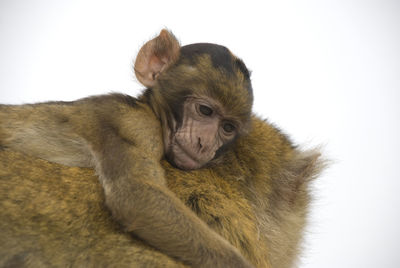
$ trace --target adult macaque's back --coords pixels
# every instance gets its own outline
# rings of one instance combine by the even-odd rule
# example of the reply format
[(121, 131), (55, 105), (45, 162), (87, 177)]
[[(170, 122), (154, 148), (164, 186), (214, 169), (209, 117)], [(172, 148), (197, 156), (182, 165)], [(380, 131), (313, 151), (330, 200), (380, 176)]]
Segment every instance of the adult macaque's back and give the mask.
[[(304, 225), (309, 199), (308, 187), (310, 180), (320, 172), (321, 164), (318, 152), (302, 152), (293, 148), (287, 138), (266, 122), (253, 118), (252, 129), (248, 135), (239, 139), (233, 152), (228, 152), (215, 167), (201, 169), (188, 172), (171, 167), (167, 162), (162, 162), (166, 171), (168, 187), (209, 226), (235, 246), (255, 267), (289, 267), (296, 259)], [(142, 267), (178, 267), (182, 264), (156, 250), (128, 233), (124, 233), (111, 217), (104, 205), (104, 196), (93, 169), (66, 167), (7, 150), (1, 150), (0, 157), (0, 266), (5, 267)]]

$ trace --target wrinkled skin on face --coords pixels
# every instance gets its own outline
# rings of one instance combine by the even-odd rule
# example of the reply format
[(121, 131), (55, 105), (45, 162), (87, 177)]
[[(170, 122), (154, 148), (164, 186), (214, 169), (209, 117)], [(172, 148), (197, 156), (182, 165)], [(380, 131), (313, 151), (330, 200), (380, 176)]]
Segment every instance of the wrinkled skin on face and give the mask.
[(226, 117), (222, 106), (217, 102), (204, 97), (195, 97), (193, 96), (186, 99), (183, 106), (183, 114), (182, 123), (176, 132), (171, 135), (171, 139), (164, 141), (168, 144), (167, 149), (167, 157), (171, 163), (184, 170), (190, 170), (200, 168), (206, 164), (215, 157), (217, 150), (223, 145), (232, 142), (237, 134), (237, 123), (232, 119)]

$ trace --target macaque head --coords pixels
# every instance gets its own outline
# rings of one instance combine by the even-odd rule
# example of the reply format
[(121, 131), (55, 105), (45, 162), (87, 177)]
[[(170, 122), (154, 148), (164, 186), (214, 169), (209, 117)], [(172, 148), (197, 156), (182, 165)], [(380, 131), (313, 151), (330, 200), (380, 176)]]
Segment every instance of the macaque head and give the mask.
[(142, 47), (137, 56), (134, 68), (136, 76), (141, 83), (147, 87), (147, 100), (162, 123), (165, 152), (168, 161), (179, 168), (187, 170), (196, 169), (214, 161), (239, 136), (248, 131), (253, 98), (249, 72), (243, 62), (223, 46), (205, 43), (193, 44), (181, 47), (175, 37), (166, 30), (162, 30), (159, 36), (149, 41)]

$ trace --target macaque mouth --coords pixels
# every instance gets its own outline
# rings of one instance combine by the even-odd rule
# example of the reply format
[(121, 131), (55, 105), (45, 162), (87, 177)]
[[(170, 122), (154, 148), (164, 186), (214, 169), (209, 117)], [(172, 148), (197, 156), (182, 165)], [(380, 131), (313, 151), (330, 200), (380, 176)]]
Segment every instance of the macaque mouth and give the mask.
[(183, 146), (177, 141), (175, 141), (175, 145), (178, 146), (179, 149), (187, 155), (185, 156), (187, 156), (193, 160), (194, 161), (199, 162), (199, 160), (194, 156)]
[(183, 146), (177, 141), (175, 140), (172, 147), (172, 158), (171, 160), (179, 167), (186, 170), (190, 170), (199, 168), (202, 166), (201, 161), (197, 158)]

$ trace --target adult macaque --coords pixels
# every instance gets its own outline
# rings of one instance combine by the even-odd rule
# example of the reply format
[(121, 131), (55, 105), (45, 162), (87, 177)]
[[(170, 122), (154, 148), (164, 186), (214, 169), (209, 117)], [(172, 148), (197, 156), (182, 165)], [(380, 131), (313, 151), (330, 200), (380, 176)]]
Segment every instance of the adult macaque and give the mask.
[[(321, 162), (318, 151), (302, 152), (293, 146), (287, 138), (266, 122), (253, 117), (250, 133), (238, 138), (233, 148), (221, 156), (219, 162), (212, 166), (187, 172), (174, 168), (166, 161), (162, 161), (166, 174), (168, 187), (211, 228), (226, 239), (234, 246), (256, 267), (290, 268), (297, 259), (302, 232), (305, 224), (309, 197), (308, 186), (312, 178), (316, 176), (321, 168)], [(181, 263), (149, 246), (144, 242), (122, 231), (104, 207), (104, 194), (97, 177), (92, 169), (62, 166), (5, 149), (0, 152), (0, 267), (182, 267)]]
[(192, 170), (216, 163), (220, 155), (242, 134), (248, 131), (253, 99), (249, 73), (244, 63), (224, 47), (212, 44), (195, 44), (181, 47), (173, 35), (164, 29), (159, 36), (148, 42), (139, 51), (134, 67), (137, 79), (148, 88), (138, 99), (118, 94), (86, 98), (73, 102), (58, 102), (16, 106), (0, 105), (0, 146), (64, 165), (95, 168), (105, 193), (105, 202), (114, 218), (128, 231), (164, 253), (194, 267), (252, 267), (236, 248), (210, 228), (189, 209), (166, 187), (164, 170), (160, 162), (165, 156), (171, 164), (185, 170)]

